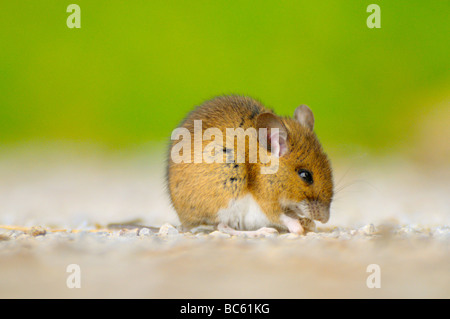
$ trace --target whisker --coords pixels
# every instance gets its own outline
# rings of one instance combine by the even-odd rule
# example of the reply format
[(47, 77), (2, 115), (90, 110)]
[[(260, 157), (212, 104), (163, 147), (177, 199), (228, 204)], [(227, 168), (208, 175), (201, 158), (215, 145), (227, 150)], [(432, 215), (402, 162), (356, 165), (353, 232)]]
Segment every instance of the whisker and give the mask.
[(336, 183), (336, 186), (340, 186), (339, 185), (347, 175), (348, 173), (353, 167), (349, 167), (346, 171), (339, 179)]

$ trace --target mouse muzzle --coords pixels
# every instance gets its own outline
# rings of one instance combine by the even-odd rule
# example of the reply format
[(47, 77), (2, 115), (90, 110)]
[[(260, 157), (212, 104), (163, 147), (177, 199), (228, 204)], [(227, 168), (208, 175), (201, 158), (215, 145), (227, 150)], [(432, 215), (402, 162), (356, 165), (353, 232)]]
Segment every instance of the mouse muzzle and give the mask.
[(319, 221), (322, 223), (328, 222), (330, 215), (330, 205), (317, 200), (308, 200), (306, 199), (296, 204), (294, 210), (297, 215), (301, 217), (305, 217), (310, 219)]

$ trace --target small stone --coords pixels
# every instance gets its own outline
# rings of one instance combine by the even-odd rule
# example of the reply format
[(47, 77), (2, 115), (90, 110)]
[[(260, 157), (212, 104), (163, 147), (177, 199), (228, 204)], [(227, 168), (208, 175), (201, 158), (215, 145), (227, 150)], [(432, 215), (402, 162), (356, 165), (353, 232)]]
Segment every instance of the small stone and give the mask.
[(179, 233), (178, 231), (175, 227), (170, 224), (166, 223), (161, 226), (158, 233), (161, 236), (169, 236), (178, 235)]
[(42, 235), (43, 237), (46, 233), (46, 231), (43, 227), (37, 226), (35, 227), (33, 227), (29, 230), (26, 233), (34, 237)]
[(330, 238), (338, 238), (340, 234), (340, 232), (338, 231), (331, 231), (333, 232), (329, 232), (323, 233), (323, 237)]
[(440, 226), (436, 228), (435, 228), (432, 233), (432, 236), (436, 238), (443, 239), (450, 238), (450, 227), (446, 226)]
[(402, 227), (398, 230), (397, 234), (403, 237), (405, 237), (417, 234), (418, 233), (420, 232), (415, 229), (415, 228), (410, 225), (407, 225)]
[(373, 224), (369, 224), (359, 229), (360, 233), (367, 235), (372, 235), (376, 233), (376, 229), (374, 225)]
[(271, 238), (276, 237), (279, 235), (278, 231), (274, 228), (267, 227), (263, 227), (255, 231), (244, 232), (242, 233), (244, 237), (251, 238)]
[(229, 238), (232, 236), (229, 234), (218, 231), (214, 231), (212, 232), (207, 236), (210, 236), (216, 238)]
[(133, 237), (138, 235), (138, 229), (136, 228), (134, 229), (123, 229), (119, 231), (119, 236), (129, 237)]
[(342, 233), (339, 237), (339, 239), (344, 240), (349, 240), (351, 239), (351, 235), (348, 233)]
[(141, 236), (149, 236), (153, 235), (153, 232), (148, 228), (142, 228), (141, 230), (140, 228), (138, 235)]
[(279, 238), (282, 239), (296, 239), (300, 237), (300, 235), (293, 233), (285, 233), (287, 234), (283, 234), (279, 235)]
[(98, 231), (100, 232), (95, 232), (94, 234), (99, 237), (107, 237), (111, 235), (109, 232), (103, 231)]
[(214, 231), (215, 229), (215, 227), (214, 226), (206, 225), (202, 225), (195, 227), (191, 229), (190, 228), (190, 233), (195, 234), (208, 234)]

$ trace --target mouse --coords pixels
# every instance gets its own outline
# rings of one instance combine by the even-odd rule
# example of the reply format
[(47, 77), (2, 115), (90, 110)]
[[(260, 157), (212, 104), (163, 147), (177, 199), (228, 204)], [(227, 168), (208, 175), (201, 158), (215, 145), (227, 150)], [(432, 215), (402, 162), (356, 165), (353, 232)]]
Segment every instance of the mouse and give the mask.
[(225, 233), (253, 237), (267, 236), (281, 232), (288, 232), (300, 235), (316, 230), (315, 222), (327, 223), (330, 216), (330, 207), (333, 196), (333, 175), (330, 161), (323, 149), (314, 131), (314, 116), (312, 111), (306, 104), (296, 107), (292, 116), (280, 116), (257, 100), (251, 97), (238, 95), (225, 95), (215, 97), (194, 108), (186, 116), (172, 133), (169, 145), (166, 169), (166, 184), (171, 203), (179, 218), (182, 229), (187, 231), (202, 225), (212, 226)]

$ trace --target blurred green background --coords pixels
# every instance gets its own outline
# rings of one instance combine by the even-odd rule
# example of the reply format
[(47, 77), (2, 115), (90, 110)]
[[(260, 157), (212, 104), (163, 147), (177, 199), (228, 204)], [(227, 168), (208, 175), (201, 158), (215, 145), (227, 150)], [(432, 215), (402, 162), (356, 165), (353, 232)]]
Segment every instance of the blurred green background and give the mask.
[(205, 100), (217, 95), (232, 93), (254, 96), (281, 115), (291, 115), (298, 104), (308, 104), (315, 113), (317, 134), (326, 148), (332, 152), (360, 149), (381, 153), (409, 150), (429, 145), (429, 139), (447, 139), (449, 114), (449, 1), (375, 1), (381, 7), (381, 29), (368, 29), (366, 7), (374, 1), (349, 0), (342, 1), (75, 1), (81, 7), (81, 29), (69, 29), (66, 24), (68, 1), (50, 1), (2, 1), (0, 8), (0, 141), (3, 146), (32, 141), (73, 141), (89, 143), (113, 150), (123, 150), (150, 142), (168, 140), (171, 132), (188, 111)]

